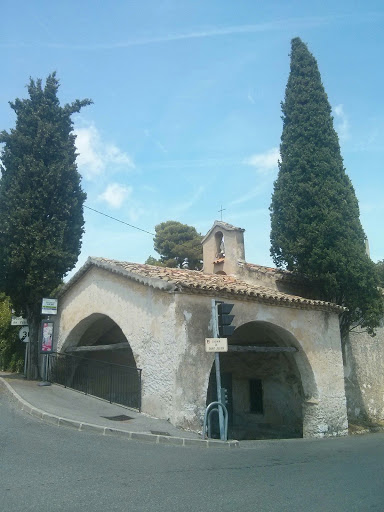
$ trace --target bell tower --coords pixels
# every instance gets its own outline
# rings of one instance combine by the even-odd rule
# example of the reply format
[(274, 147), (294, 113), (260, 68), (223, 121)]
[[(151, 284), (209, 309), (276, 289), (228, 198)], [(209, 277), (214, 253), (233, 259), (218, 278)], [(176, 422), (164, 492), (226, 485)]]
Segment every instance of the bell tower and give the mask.
[(245, 262), (244, 238), (243, 234), (245, 230), (242, 228), (236, 227), (222, 221), (215, 221), (213, 226), (202, 240), (203, 250), (203, 272), (209, 274), (219, 274), (236, 275), (238, 268), (237, 264), (239, 260)]

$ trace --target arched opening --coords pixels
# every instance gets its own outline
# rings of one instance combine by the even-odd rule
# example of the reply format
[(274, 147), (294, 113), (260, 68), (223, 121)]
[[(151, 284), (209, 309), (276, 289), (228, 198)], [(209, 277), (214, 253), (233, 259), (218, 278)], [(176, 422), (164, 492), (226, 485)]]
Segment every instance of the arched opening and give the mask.
[(224, 258), (225, 256), (225, 251), (224, 236), (222, 232), (218, 230), (215, 234), (215, 238), (216, 252), (215, 257), (218, 258)]
[(61, 378), (65, 380), (65, 385), (108, 400), (135, 408), (140, 409), (141, 403), (141, 370), (137, 368), (135, 358), (130, 345), (121, 328), (108, 316), (101, 314), (93, 314), (79, 322), (71, 332), (64, 343), (58, 359), (59, 364), (58, 369), (61, 373)]
[[(300, 361), (301, 353), (295, 351), (298, 345), (296, 340), (288, 331), (268, 322), (250, 322), (238, 327), (228, 340), (229, 348), (228, 352), (220, 354), (222, 387), (226, 388), (228, 397), (229, 429), (230, 437), (238, 439), (258, 439), (303, 437), (303, 402), (308, 390), (314, 387), (310, 382), (305, 384), (307, 388), (305, 393), (302, 384), (303, 377), (311, 380), (311, 371), (304, 359)], [(215, 366), (213, 363), (207, 394), (207, 404), (217, 399), (216, 388)], [(303, 376), (303, 372), (308, 374)]]

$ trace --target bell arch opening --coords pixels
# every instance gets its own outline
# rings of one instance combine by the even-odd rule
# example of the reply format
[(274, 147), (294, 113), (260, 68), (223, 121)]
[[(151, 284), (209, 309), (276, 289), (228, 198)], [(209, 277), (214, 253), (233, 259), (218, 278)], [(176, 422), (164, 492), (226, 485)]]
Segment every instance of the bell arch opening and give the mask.
[[(285, 329), (269, 322), (253, 321), (239, 326), (228, 340), (228, 352), (219, 354), (220, 359), (222, 387), (226, 389), (228, 399), (229, 431), (231, 438), (240, 439), (294, 438), (303, 436), (303, 404), (306, 397), (316, 395), (316, 387), (312, 370), (295, 337)], [(207, 404), (217, 399), (215, 367), (213, 362), (207, 393)], [(298, 351), (284, 351), (288, 348)], [(214, 428), (218, 431), (218, 425)]]

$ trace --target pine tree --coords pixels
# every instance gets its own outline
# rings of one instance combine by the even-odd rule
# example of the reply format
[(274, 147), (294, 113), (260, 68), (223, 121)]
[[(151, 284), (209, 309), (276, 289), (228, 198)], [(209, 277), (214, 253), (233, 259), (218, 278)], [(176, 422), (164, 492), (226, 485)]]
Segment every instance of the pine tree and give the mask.
[(281, 136), (279, 174), (274, 186), (271, 207), (271, 254), (276, 265), (312, 279), (314, 295), (323, 300), (330, 301), (346, 306), (349, 310), (340, 317), (343, 338), (350, 328), (359, 324), (372, 334), (383, 312), (383, 303), (377, 288), (377, 282), (374, 265), (365, 252), (365, 235), (359, 219), (359, 206), (352, 184), (344, 169), (338, 137), (334, 129), (330, 105), (322, 83), (316, 60), (299, 37), (292, 40), (290, 72), (282, 106), (283, 131)]
[(27, 317), (30, 329), (31, 365), (29, 376), (33, 378), (38, 374), (38, 349), (37, 342), (42, 298), (48, 296), (60, 283), (64, 275), (75, 266), (81, 247), (81, 240), (84, 229), (83, 206), (86, 196), (82, 190), (76, 164), (75, 138), (70, 116), (92, 102), (88, 99), (75, 101), (62, 107), (57, 96), (59, 82), (54, 72), (48, 76), (44, 88), (41, 80), (30, 79), (28, 87), (29, 99), (17, 99), (10, 105), (16, 114), (16, 128), (0, 133), (0, 142), (5, 143), (1, 154), (0, 207), (0, 289), (10, 297), (14, 308)]
[[(160, 264), (161, 266), (176, 267), (182, 268), (186, 259), (188, 262), (188, 268), (200, 270), (202, 267), (202, 244), (201, 246), (202, 237), (193, 226), (186, 225), (176, 221), (169, 220), (161, 223), (155, 227), (156, 235), (154, 239), (154, 248), (160, 255), (160, 259), (156, 264)], [(147, 263), (155, 264), (154, 259), (149, 256)]]

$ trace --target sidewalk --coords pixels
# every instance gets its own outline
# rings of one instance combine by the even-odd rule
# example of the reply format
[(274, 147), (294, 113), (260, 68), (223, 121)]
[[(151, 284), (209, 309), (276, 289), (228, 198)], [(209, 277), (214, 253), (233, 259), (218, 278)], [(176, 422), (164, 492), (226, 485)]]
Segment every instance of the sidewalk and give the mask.
[(182, 446), (217, 447), (238, 447), (239, 443), (235, 441), (224, 442), (216, 440), (203, 440), (199, 434), (177, 428), (165, 420), (157, 419), (130, 409), (66, 388), (54, 384), (50, 386), (39, 386), (37, 381), (27, 381), (23, 376), (0, 371), (0, 385), (10, 393), (19, 408), (45, 422), (59, 426), (71, 427), (81, 431), (89, 431), (103, 435), (114, 435), (122, 436), (128, 439), (154, 442), (158, 444), (170, 444)]

